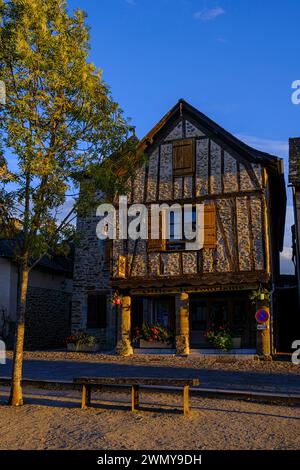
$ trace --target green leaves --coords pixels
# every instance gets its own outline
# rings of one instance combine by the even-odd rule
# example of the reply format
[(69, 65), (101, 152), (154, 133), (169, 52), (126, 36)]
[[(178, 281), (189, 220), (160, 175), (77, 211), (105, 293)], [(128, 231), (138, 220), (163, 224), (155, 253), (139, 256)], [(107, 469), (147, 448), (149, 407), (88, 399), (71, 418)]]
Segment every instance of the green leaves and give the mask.
[[(62, 0), (13, 0), (0, 2), (0, 79), (5, 82), (7, 94), (5, 106), (0, 106), (0, 131), (4, 149), (0, 159), (0, 185), (3, 194), (15, 200), (14, 208), (23, 222), (24, 238), (20, 252), (28, 254), (28, 259), (41, 256), (55, 244), (61, 241), (61, 237), (78, 211), (85, 215), (95, 206), (95, 191), (100, 190), (110, 197), (125, 191), (136, 160), (136, 141), (127, 140), (133, 130), (118, 105), (113, 99), (99, 69), (88, 60), (90, 45), (89, 29), (85, 22), (87, 16), (79, 9), (72, 16), (68, 14), (66, 2)], [(74, 192), (69, 217), (60, 215), (60, 209), (68, 199), (68, 192)], [(17, 162), (11, 170), (12, 154), (16, 156)]]

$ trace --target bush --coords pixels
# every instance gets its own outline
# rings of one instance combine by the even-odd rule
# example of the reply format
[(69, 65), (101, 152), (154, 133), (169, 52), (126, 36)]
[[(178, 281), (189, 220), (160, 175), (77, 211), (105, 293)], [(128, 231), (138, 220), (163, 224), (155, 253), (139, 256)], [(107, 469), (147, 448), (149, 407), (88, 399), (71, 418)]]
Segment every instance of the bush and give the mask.
[(204, 334), (208, 341), (212, 343), (216, 348), (221, 350), (224, 351), (228, 351), (232, 349), (232, 335), (230, 331), (227, 327), (223, 326), (220, 326), (216, 328), (215, 328), (213, 324), (212, 327)]
[(82, 331), (77, 331), (67, 338), (66, 341), (67, 345), (69, 343), (75, 344), (77, 346), (93, 346), (97, 343), (97, 339), (96, 337), (91, 335), (86, 332)]

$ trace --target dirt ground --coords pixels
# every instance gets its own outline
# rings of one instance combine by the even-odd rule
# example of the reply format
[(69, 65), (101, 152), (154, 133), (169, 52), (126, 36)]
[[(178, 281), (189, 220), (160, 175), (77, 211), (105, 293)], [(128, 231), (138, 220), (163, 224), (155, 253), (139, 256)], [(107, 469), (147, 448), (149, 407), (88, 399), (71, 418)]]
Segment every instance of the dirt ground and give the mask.
[(67, 391), (24, 390), (26, 403), (23, 407), (15, 408), (6, 406), (8, 395), (8, 387), (2, 387), (0, 391), (0, 449), (106, 449), (111, 450), (136, 449), (157, 450), (246, 449), (300, 449), (300, 407), (283, 406), (231, 400), (210, 399), (191, 396), (191, 416), (183, 417), (181, 410), (182, 397), (176, 394), (142, 392), (141, 397), (142, 411), (135, 413), (129, 411), (129, 391), (115, 392), (104, 392), (101, 397), (97, 394), (93, 401), (94, 407), (84, 410), (79, 409), (80, 395), (75, 391)]

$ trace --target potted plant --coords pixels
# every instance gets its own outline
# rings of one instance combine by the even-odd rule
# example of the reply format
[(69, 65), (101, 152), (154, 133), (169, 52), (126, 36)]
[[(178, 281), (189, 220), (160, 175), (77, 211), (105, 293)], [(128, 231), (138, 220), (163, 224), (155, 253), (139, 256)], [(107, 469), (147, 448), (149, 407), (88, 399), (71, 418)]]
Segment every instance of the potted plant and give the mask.
[(216, 349), (219, 349), (225, 352), (229, 351), (232, 349), (233, 345), (233, 338), (231, 333), (228, 327), (224, 326), (220, 326), (216, 327), (212, 324), (211, 326), (204, 334), (208, 341), (213, 344)]
[(264, 300), (268, 302), (270, 301), (270, 294), (269, 290), (265, 288), (260, 285), (258, 289), (252, 291), (249, 297), (252, 304), (254, 304), (258, 301), (262, 301)]
[(145, 323), (139, 328), (135, 328), (134, 335), (134, 342), (138, 342), (140, 347), (145, 348), (159, 348), (163, 349), (172, 347), (174, 337), (172, 333), (169, 329), (164, 326), (160, 324), (156, 324), (150, 325)]
[(91, 335), (84, 331), (78, 331), (76, 332), (75, 332), (70, 336), (66, 339), (67, 349), (69, 351), (91, 352), (95, 352), (99, 350), (99, 345), (95, 336)]

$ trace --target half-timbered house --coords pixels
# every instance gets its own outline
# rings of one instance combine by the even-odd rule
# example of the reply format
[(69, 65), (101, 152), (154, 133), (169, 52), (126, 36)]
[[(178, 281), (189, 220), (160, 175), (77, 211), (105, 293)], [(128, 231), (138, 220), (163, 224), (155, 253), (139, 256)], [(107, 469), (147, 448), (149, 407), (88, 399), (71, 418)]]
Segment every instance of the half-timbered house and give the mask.
[[(73, 312), (72, 319), (73, 329), (86, 329), (97, 334), (102, 346), (126, 354), (132, 353), (132, 335), (134, 328), (145, 322), (163, 324), (174, 333), (174, 349), (179, 354), (187, 354), (194, 349), (209, 348), (205, 333), (210, 324), (228, 324), (241, 349), (256, 351), (258, 347), (255, 312), (259, 304), (250, 303), (250, 293), (264, 286), (270, 293), (270, 301), (266, 296), (263, 304), (270, 308), (271, 320), (268, 333), (272, 338), (272, 317), (275, 313), (272, 303), (272, 295), (275, 289), (279, 273), (279, 253), (282, 249), (283, 241), (286, 196), (281, 159), (249, 147), (183, 100), (179, 101), (143, 139), (139, 145), (148, 157), (138, 167), (128, 198), (128, 204), (143, 203), (148, 207), (152, 204), (190, 204), (190, 219), (194, 217), (194, 205), (204, 203), (204, 246), (200, 249), (191, 249), (187, 239), (177, 240), (174, 234), (175, 218), (169, 215), (169, 238), (103, 241), (96, 238), (97, 215), (78, 220), (78, 229), (81, 234), (81, 245), (76, 249), (74, 276)], [(115, 289), (122, 295), (122, 306), (117, 308), (108, 301)]]

